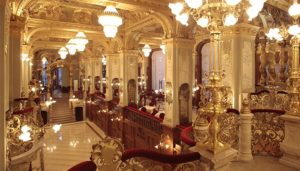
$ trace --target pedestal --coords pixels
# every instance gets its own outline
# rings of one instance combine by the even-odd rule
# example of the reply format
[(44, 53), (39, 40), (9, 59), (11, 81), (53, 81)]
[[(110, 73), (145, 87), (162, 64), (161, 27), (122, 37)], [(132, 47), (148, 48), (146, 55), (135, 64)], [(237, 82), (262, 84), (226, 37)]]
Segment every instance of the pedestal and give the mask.
[(300, 116), (286, 115), (281, 116), (281, 117), (285, 122), (285, 136), (284, 140), (280, 145), (281, 149), (284, 153), (283, 157), (279, 160), (282, 164), (299, 169), (300, 169), (300, 145), (299, 147), (300, 141)]
[(199, 149), (199, 148), (195, 146), (190, 148), (190, 151), (197, 152), (201, 155), (200, 164), (202, 168), (202, 170), (207, 171), (229, 171), (229, 167), (231, 163), (231, 161), (237, 160), (238, 151), (234, 149), (230, 148), (222, 152), (215, 154), (212, 153), (204, 149)]

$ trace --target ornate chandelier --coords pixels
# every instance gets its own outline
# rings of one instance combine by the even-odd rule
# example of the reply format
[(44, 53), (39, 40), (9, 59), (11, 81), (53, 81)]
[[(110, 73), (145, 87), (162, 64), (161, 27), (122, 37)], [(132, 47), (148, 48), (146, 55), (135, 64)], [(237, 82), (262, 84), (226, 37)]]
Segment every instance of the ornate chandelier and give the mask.
[(85, 49), (86, 44), (89, 42), (84, 33), (85, 32), (78, 32), (75, 37), (74, 40), (74, 41), (77, 45), (77, 51), (79, 52), (83, 52)]
[(107, 38), (114, 38), (116, 35), (118, 31), (118, 27), (123, 24), (123, 22), (122, 18), (119, 14), (115, 7), (111, 6), (107, 6), (101, 15), (99, 16), (98, 21), (103, 27), (104, 33)]
[(265, 35), (271, 40), (282, 41), (288, 37), (289, 35), (294, 36), (298, 36), (300, 33), (300, 27), (296, 22), (298, 18), (300, 15), (300, 4), (297, 3), (297, 1), (294, 1), (293, 5), (290, 6), (288, 12), (290, 16), (294, 18), (294, 24), (289, 26), (288, 28), (284, 27), (278, 27), (280, 28), (274, 27), (276, 28), (270, 28), (267, 34)]
[(152, 50), (150, 46), (147, 44), (145, 44), (142, 50), (144, 54), (145, 57), (149, 57), (150, 54)]
[(70, 39), (66, 46), (66, 47), (68, 50), (70, 55), (75, 55), (77, 50), (77, 45), (75, 41), (73, 40), (75, 39)]
[(231, 26), (237, 24), (238, 18), (242, 15), (243, 11), (246, 11), (249, 21), (256, 17), (262, 9), (264, 5), (265, 0), (209, 0), (202, 1), (204, 0), (184, 0), (184, 2), (169, 3), (169, 7), (171, 11), (176, 17), (179, 22), (184, 25), (188, 25), (189, 13), (199, 26), (204, 27), (208, 27)]
[(64, 47), (60, 48), (60, 49), (58, 53), (59, 54), (61, 59), (66, 59), (66, 58), (68, 54), (68, 50)]

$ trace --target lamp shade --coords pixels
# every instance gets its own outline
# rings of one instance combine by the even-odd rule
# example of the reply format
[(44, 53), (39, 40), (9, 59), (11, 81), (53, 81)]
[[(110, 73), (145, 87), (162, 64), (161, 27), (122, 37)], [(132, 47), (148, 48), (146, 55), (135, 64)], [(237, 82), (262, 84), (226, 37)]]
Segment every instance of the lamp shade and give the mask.
[(60, 54), (61, 59), (65, 59), (66, 58), (68, 54), (68, 50), (64, 47), (60, 48), (60, 50), (58, 52), (59, 56)]
[(70, 55), (75, 55), (77, 50), (77, 45), (74, 40), (75, 39), (70, 39), (66, 46), (66, 47), (68, 50)]
[(123, 22), (122, 18), (119, 14), (115, 7), (111, 6), (107, 6), (103, 12), (98, 18), (98, 22), (103, 26), (103, 30), (106, 37), (111, 38), (115, 37), (118, 31), (118, 27), (123, 24)]
[(149, 57), (150, 54), (152, 50), (150, 46), (147, 44), (145, 44), (142, 50), (144, 54), (145, 57)]

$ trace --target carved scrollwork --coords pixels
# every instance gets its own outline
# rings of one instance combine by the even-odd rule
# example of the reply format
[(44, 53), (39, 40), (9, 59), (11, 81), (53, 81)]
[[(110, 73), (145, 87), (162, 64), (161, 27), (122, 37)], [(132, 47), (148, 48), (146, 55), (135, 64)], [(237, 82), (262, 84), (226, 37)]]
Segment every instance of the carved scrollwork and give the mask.
[(234, 148), (238, 148), (239, 136), (239, 116), (237, 113), (231, 112), (229, 110), (229, 112), (222, 114), (224, 115), (219, 116), (218, 120), (220, 124), (220, 130), (218, 137), (221, 142), (229, 144)]
[(288, 111), (289, 109), (289, 105), (290, 99), (289, 95), (286, 92), (278, 91), (279, 92), (273, 91), (272, 92), (265, 90), (262, 91), (257, 93), (251, 93), (250, 96), (250, 108), (253, 109), (272, 109)]
[(105, 168), (106, 169), (114, 169), (114, 171), (116, 167), (121, 161), (120, 159), (122, 154), (124, 150), (124, 148), (119, 139), (115, 139), (108, 137), (106, 137), (106, 138), (93, 145), (91, 155), (91, 160), (96, 164), (98, 169), (100, 170)]
[[(220, 88), (221, 92), (221, 98), (222, 96), (221, 102), (223, 106), (227, 108), (231, 108), (232, 106), (232, 92), (230, 87), (224, 86)], [(212, 91), (207, 87), (200, 85), (200, 99), (199, 106), (201, 107), (205, 107), (210, 101), (211, 98), (212, 100)]]
[(73, 14), (73, 21), (79, 23), (87, 24), (91, 24), (92, 18), (91, 20), (92, 14), (92, 13), (88, 11), (79, 10), (75, 10)]
[(162, 164), (158, 162), (154, 161), (150, 159), (140, 157), (136, 157), (134, 158), (130, 158), (132, 159), (125, 161), (127, 162), (123, 162), (117, 167), (117, 171), (129, 171), (127, 170), (134, 171), (144, 171), (142, 170), (151, 171), (164, 171), (164, 168)]
[(283, 111), (271, 110), (251, 110), (254, 115), (252, 122), (252, 153), (255, 154), (262, 153), (266, 153), (277, 157), (282, 155), (282, 153), (280, 149), (280, 144), (283, 140), (285, 135), (284, 128), (284, 121), (279, 118), (280, 115), (284, 113)]

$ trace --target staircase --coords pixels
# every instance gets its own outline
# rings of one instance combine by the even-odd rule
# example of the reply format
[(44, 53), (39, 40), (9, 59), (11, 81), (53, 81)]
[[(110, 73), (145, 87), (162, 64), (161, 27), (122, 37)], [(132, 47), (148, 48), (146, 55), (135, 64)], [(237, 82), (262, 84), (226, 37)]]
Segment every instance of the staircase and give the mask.
[(53, 99), (57, 102), (52, 105), (52, 109), (50, 113), (50, 123), (59, 123), (61, 124), (66, 123), (75, 122), (75, 117), (72, 111), (69, 107), (69, 95), (66, 93), (62, 93), (59, 91), (55, 90), (53, 94)]

